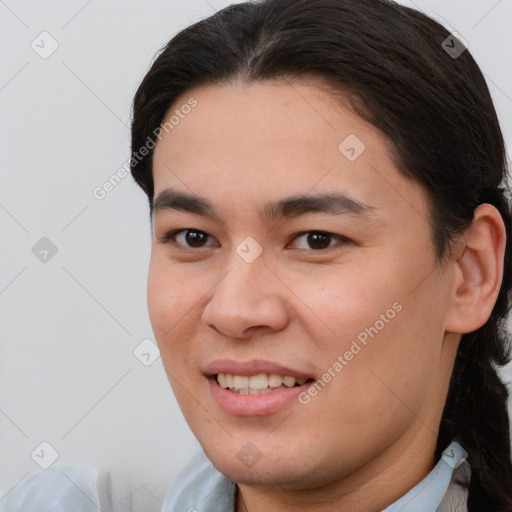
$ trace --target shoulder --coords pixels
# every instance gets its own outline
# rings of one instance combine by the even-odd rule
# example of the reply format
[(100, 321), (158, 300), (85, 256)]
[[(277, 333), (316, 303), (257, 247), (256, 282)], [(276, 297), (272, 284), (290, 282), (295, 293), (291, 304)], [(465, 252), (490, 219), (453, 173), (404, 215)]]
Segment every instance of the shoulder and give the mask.
[(236, 484), (225, 477), (217, 470), (206, 456), (203, 451), (199, 450), (180, 473), (165, 497), (162, 512), (216, 512), (220, 510), (227, 512), (235, 512)]
[(464, 460), (461, 464), (454, 469), (449, 485), (437, 511), (438, 512), (467, 512), (468, 488), (471, 476), (471, 468), (467, 460)]
[(39, 512), (43, 509), (47, 511), (78, 510), (89, 512), (101, 509), (96, 487), (98, 475), (97, 469), (87, 467), (59, 466), (45, 469), (31, 476), (27, 481), (17, 484), (0, 499), (0, 512)]

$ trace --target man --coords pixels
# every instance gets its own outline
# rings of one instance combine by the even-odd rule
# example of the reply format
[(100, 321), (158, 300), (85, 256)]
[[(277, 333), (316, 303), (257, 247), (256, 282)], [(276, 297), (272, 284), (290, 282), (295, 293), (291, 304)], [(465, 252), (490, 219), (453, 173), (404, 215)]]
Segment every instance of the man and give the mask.
[(232, 6), (176, 35), (158, 57), (136, 92), (132, 130), (132, 175), (148, 195), (154, 234), (148, 284), (148, 311), (168, 376), (186, 420), (205, 451), (191, 462), (168, 496), (163, 510), (311, 511), (512, 510), (510, 448), (505, 389), (491, 363), (505, 364), (508, 347), (500, 327), (508, 307), (510, 247), (510, 210), (500, 185), (505, 175), (503, 141), (490, 96), (479, 69), (461, 42), (430, 18), (391, 2), (327, 0), (303, 1), (269, 0)]

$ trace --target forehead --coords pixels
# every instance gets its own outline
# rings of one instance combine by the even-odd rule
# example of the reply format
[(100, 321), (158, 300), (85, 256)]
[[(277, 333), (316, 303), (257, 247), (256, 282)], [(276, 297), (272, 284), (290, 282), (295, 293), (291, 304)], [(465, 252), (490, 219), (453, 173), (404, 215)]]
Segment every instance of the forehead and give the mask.
[[(217, 157), (221, 155), (230, 160), (242, 159), (252, 167), (262, 163), (268, 164), (270, 157), (275, 161), (307, 159), (303, 163), (315, 163), (328, 157), (339, 158), (339, 143), (349, 135), (357, 136), (361, 139), (374, 138), (371, 152), (377, 143), (382, 146), (380, 150), (387, 151), (387, 141), (370, 125), (335, 101), (332, 96), (312, 84), (297, 82), (274, 81), (247, 85), (230, 84), (206, 86), (194, 89), (178, 98), (168, 112), (165, 119), (175, 118), (173, 122), (180, 121), (163, 137), (167, 139), (166, 150), (173, 152), (175, 157)], [(189, 101), (193, 97), (198, 104), (195, 108), (178, 120), (176, 115)], [(184, 144), (196, 147), (196, 155), (183, 155), (178, 148)], [(160, 144), (155, 152), (158, 156), (165, 144)], [(317, 152), (310, 152), (313, 147)]]
[[(391, 208), (395, 215), (406, 215), (411, 208), (426, 218), (426, 198), (423, 189), (399, 173), (391, 157), (391, 144), (378, 130), (336, 101), (330, 94), (312, 84), (296, 82), (271, 82), (247, 85), (211, 85), (190, 90), (177, 99), (165, 117), (163, 123), (175, 116), (173, 128), (164, 132), (154, 151), (153, 166), (156, 197), (168, 187), (210, 198), (211, 202), (244, 209), (254, 206), (260, 212), (262, 206), (270, 200), (313, 192), (324, 193), (339, 191), (355, 199), (378, 208)], [(182, 106), (190, 103), (191, 99), (197, 104), (194, 108), (180, 110)]]

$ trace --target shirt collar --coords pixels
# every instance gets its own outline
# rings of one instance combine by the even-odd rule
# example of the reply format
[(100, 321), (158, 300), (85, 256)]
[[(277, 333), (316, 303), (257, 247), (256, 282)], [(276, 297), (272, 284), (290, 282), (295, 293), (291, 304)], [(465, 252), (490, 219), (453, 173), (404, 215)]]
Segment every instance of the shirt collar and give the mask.
[(466, 460), (468, 454), (455, 439), (443, 452), (439, 461), (433, 469), (424, 479), (411, 489), (401, 498), (386, 508), (381, 512), (416, 512), (420, 510), (426, 512), (436, 512), (445, 494), (452, 477), (453, 470)]

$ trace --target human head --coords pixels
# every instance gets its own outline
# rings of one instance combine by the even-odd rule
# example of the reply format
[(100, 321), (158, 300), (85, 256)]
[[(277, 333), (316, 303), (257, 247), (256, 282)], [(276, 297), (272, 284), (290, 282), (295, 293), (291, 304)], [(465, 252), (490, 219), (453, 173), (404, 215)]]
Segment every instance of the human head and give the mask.
[[(508, 235), (503, 279), (495, 305), (484, 325), (463, 335), (459, 346), (436, 447), (436, 457), (455, 434), (459, 436), (469, 454), (474, 474), (470, 490), (475, 508), (504, 503), (504, 497), (491, 502), (493, 491), (500, 493), (511, 474), (505, 387), (500, 383), (492, 364), (505, 364), (508, 355), (504, 326), (511, 283), (510, 210), (502, 187), (506, 171), (504, 143), (491, 99), (483, 75), (467, 50), (454, 59), (441, 45), (451, 35), (446, 29), (417, 11), (382, 0), (364, 0), (357, 2), (328, 0), (300, 1), (283, 0), (233, 5), (181, 32), (164, 49), (141, 84), (135, 98), (132, 131), (132, 151), (136, 153), (180, 104), (177, 100), (202, 87), (236, 85), (243, 87), (284, 80), (314, 83), (377, 130), (390, 142), (391, 155), (402, 177), (420, 185), (426, 194), (434, 254), (440, 264), (453, 256), (454, 241), (469, 228), (478, 205), (492, 204), (500, 212)], [(153, 168), (154, 152), (152, 148), (144, 158), (132, 158), (132, 175), (148, 195), (151, 211), (154, 197)], [(182, 123), (192, 122), (193, 114)]]

